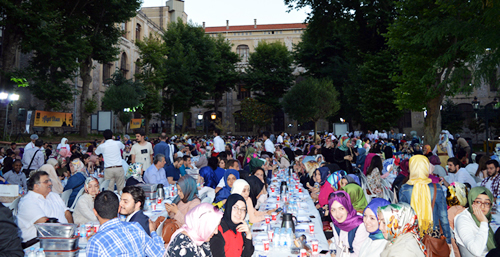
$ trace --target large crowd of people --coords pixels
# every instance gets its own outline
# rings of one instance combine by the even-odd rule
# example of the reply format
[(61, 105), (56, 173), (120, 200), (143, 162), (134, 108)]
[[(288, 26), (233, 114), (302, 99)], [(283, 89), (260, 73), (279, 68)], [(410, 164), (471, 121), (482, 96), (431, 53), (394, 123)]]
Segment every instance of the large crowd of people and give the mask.
[[(49, 222), (84, 224), (91, 223), (100, 225), (99, 231), (91, 236), (85, 249), (88, 256), (253, 256), (254, 250), (250, 225), (263, 220), (278, 209), (262, 211), (273, 176), (279, 170), (288, 169), (298, 177), (319, 211), (332, 256), (500, 256), (500, 232), (493, 231), (492, 216), (497, 210), (497, 198), (500, 194), (500, 143), (491, 156), (475, 154), (465, 139), (443, 130), (436, 146), (426, 145), (414, 131), (409, 138), (393, 131), (355, 132), (338, 135), (332, 133), (297, 135), (263, 133), (258, 137), (223, 136), (216, 128), (212, 136), (168, 136), (162, 132), (158, 138), (149, 138), (143, 130), (135, 130), (135, 141), (128, 135), (116, 138), (110, 129), (103, 132), (104, 139), (83, 145), (70, 143), (65, 137), (53, 152), (52, 147), (34, 135), (23, 150), (14, 143), (7, 149), (0, 149), (0, 184), (18, 184), (21, 197), (14, 215), (0, 203), (0, 225), (0, 256), (25, 256), (22, 249), (37, 243), (35, 224)], [(160, 184), (176, 197), (163, 203), (169, 218), (154, 222), (144, 213), (150, 198), (143, 185)], [(167, 224), (172, 233), (156, 233), (160, 222)]]

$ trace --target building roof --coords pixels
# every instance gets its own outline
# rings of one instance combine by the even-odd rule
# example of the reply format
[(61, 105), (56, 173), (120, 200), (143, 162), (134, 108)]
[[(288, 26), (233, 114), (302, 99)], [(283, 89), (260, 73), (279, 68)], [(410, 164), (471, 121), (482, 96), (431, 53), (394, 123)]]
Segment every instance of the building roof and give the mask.
[(205, 31), (206, 33), (215, 32), (224, 32), (247, 31), (252, 31), (275, 30), (286, 30), (301, 29), (305, 29), (307, 26), (307, 24), (301, 23), (292, 23), (288, 24), (273, 24), (255, 25), (245, 25), (229, 26), (228, 30), (226, 26), (210, 27), (205, 27)]

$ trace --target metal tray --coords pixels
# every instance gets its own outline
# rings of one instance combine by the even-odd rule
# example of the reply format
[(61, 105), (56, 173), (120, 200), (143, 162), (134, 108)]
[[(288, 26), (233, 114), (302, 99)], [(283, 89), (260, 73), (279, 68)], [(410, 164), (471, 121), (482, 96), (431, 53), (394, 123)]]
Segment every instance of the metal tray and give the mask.
[(137, 184), (136, 186), (140, 187), (141, 188), (146, 192), (156, 192), (157, 186), (157, 184)]
[(53, 250), (58, 251), (62, 250), (67, 251), (74, 250), (78, 249), (79, 237), (75, 236), (71, 238), (55, 238), (51, 237), (47, 238), (43, 238), (43, 237), (39, 238), (40, 242), (40, 248), (42, 248), (45, 250)]
[(79, 248), (74, 250), (68, 251), (56, 251), (46, 250), (44, 249), (45, 256), (48, 257), (75, 257), (79, 255), (79, 250), (80, 250)]
[(75, 234), (75, 232), (77, 228), (77, 224), (73, 224), (53, 223), (38, 223), (40, 224), (35, 224), (35, 226), (37, 230), (37, 237), (41, 237), (45, 238), (49, 237), (58, 238), (72, 238)]

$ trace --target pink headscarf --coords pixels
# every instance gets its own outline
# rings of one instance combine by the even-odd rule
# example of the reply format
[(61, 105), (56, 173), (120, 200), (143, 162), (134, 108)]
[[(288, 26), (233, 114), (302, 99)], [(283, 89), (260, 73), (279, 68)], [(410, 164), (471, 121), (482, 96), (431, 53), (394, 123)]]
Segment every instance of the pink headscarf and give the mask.
[(178, 229), (172, 236), (169, 245), (178, 234), (185, 231), (196, 245), (199, 246), (209, 239), (209, 238), (214, 232), (217, 227), (218, 227), (223, 215), (217, 208), (212, 205), (208, 203), (201, 203), (189, 211), (185, 216), (185, 224)]
[(367, 171), (367, 170), (369, 167), (371, 163), (373, 157), (377, 155), (374, 153), (369, 153), (366, 158), (365, 161), (364, 167), (363, 170), (364, 175), (366, 175)]

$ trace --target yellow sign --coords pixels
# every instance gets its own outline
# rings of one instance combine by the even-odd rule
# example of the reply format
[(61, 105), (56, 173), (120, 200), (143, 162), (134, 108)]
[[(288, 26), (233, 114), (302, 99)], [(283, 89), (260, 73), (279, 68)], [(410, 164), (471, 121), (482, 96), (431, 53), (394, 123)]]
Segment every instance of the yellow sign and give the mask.
[(34, 127), (73, 127), (73, 114), (71, 113), (54, 112), (40, 111), (36, 110), (38, 111), (35, 112)]
[(142, 124), (142, 120), (144, 119), (131, 119), (130, 124), (130, 129), (134, 129), (141, 128)]

